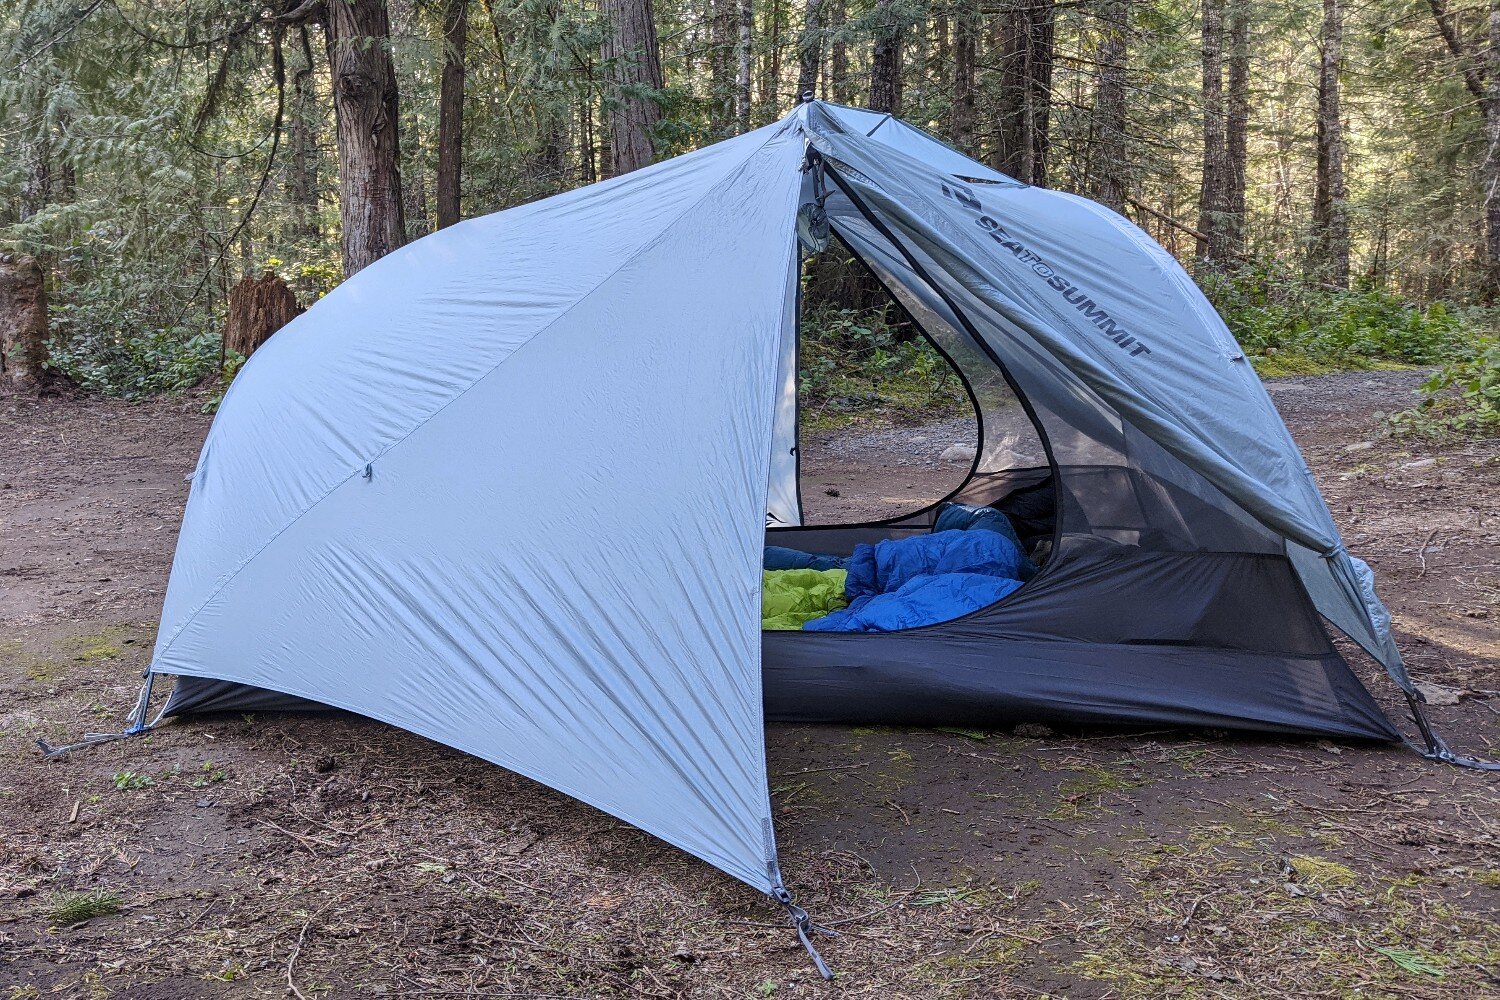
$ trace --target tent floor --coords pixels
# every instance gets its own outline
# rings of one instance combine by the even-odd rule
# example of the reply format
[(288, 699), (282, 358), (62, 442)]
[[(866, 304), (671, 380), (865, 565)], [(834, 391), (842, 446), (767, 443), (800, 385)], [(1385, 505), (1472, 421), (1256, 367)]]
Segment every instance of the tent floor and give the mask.
[[(765, 633), (764, 698), (767, 721), (859, 724), (1000, 726), (1023, 721), (1211, 728), (1385, 741), (1399, 739), (1398, 732), (1340, 656), (1290, 657), (1202, 648), (1013, 641), (977, 643), (926, 632), (917, 636)], [(165, 713), (171, 715), (218, 711), (323, 711), (325, 705), (233, 682), (180, 676)]]

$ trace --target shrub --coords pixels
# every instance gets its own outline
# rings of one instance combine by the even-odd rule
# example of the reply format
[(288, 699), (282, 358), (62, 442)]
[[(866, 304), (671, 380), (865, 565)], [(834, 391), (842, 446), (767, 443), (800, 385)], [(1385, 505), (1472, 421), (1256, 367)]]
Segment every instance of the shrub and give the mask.
[(1451, 434), (1500, 434), (1500, 340), (1486, 336), (1478, 339), (1470, 351), (1446, 364), (1423, 384), (1423, 400), (1416, 407), (1393, 415), (1391, 421), (1396, 433), (1436, 436)]
[(837, 425), (861, 418), (876, 417), (893, 420), (919, 420), (965, 411), (969, 403), (957, 372), (928, 341), (908, 325), (891, 323), (883, 309), (826, 308), (809, 310), (802, 319), (801, 401), (807, 426)]
[(1422, 308), (1388, 292), (1368, 288), (1344, 291), (1323, 287), (1263, 269), (1247, 269), (1233, 275), (1204, 278), (1205, 290), (1261, 374), (1313, 374), (1332, 370), (1370, 368), (1385, 365), (1430, 365), (1443, 363), (1477, 334), (1473, 322), (1438, 301)]
[(67, 302), (53, 309), (49, 348), (51, 366), (73, 379), (85, 391), (134, 400), (194, 386), (219, 371), (220, 340), (205, 317), (194, 324), (168, 327), (149, 327), (127, 309), (110, 310)]

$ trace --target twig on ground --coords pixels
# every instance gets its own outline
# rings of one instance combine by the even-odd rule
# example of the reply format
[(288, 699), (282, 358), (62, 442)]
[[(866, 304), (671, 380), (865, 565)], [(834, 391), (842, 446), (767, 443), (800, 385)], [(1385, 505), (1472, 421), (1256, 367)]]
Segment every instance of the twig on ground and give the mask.
[(305, 920), (289, 958), (286, 969), (286, 979), (288, 991), (300, 1000), (307, 1000), (295, 984), (294, 977), (294, 966), (299, 955), (312, 920), (314, 916), (310, 916)]
[(1418, 554), (1420, 567), (1417, 575), (1418, 579), (1425, 577), (1428, 569), (1426, 555), (1427, 550), (1437, 535), (1440, 529), (1434, 528), (1428, 535), (1418, 550)]

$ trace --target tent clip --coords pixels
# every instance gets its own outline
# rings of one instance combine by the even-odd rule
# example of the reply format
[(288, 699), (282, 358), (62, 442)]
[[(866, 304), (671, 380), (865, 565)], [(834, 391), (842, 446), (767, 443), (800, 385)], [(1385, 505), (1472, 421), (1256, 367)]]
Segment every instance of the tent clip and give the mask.
[(813, 961), (823, 979), (830, 981), (835, 977), (811, 941), (812, 933), (818, 933), (831, 937), (838, 937), (837, 932), (813, 923), (807, 911), (794, 903), (789, 891), (782, 885), (777, 884), (772, 893), (773, 898), (786, 909), (801, 943)]
[(147, 724), (146, 720), (153, 686), (154, 675), (149, 668), (144, 672), (141, 692), (129, 718), (129, 725), (123, 731), (116, 733), (85, 733), (84, 738), (78, 742), (55, 747), (40, 737), (35, 741), (47, 760), (57, 759), (75, 750), (120, 740), (152, 731), (156, 723)]

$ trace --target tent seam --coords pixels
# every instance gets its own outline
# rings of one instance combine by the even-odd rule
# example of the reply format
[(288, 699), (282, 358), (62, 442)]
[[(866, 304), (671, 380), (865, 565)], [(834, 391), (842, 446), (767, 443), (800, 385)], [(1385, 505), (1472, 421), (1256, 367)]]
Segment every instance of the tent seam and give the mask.
[(630, 264), (659, 245), (669, 232), (712, 194), (742, 171), (747, 163), (756, 156), (773, 140), (780, 137), (786, 129), (777, 129), (723, 175), (712, 183), (653, 237), (533, 334), (427, 416), (332, 485), (278, 529), (223, 577), (213, 589), (172, 634), (171, 638), (153, 656), (153, 665), (171, 650), (182, 634), (242, 571), (282, 535), (339, 489), (402, 444), (448, 408), (475, 388), (603, 288)]

